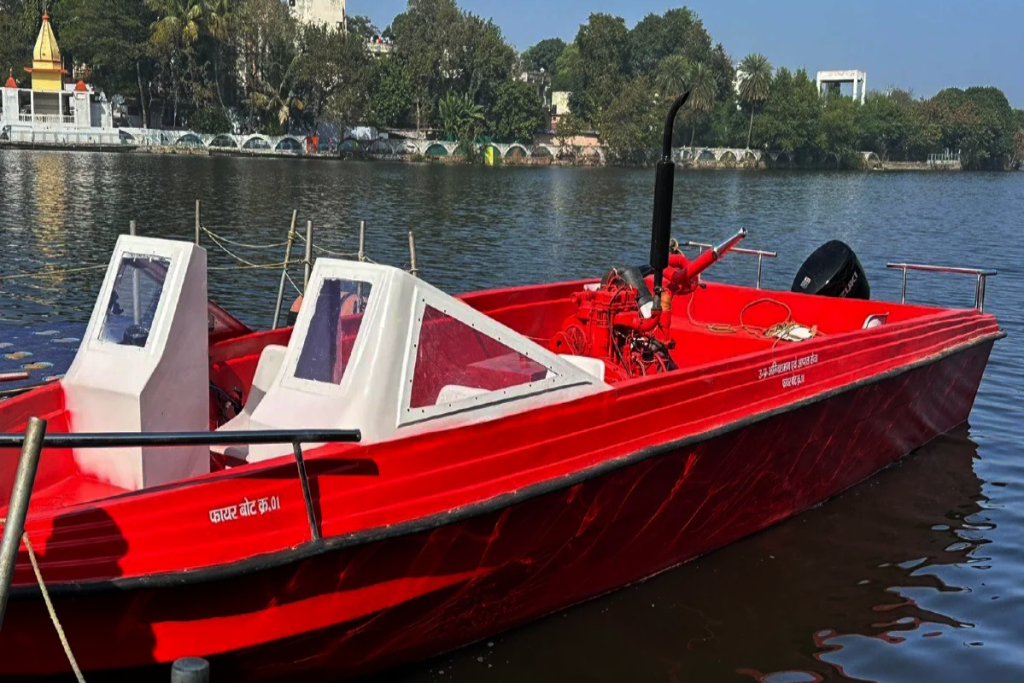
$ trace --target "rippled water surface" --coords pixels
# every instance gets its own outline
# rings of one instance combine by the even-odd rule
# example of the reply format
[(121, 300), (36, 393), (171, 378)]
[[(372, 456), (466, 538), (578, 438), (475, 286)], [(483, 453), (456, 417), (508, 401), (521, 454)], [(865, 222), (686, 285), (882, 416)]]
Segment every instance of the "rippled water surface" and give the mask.
[[(932, 175), (707, 172), (677, 176), (675, 235), (714, 242), (742, 226), (752, 231), (746, 246), (777, 250), (780, 258), (765, 265), (765, 286), (787, 290), (801, 261), (823, 241), (839, 237), (854, 247), (867, 271), (874, 299), (899, 299), (900, 277), (884, 265), (894, 260), (996, 268), (1000, 273), (988, 286), (988, 304), (1010, 336), (996, 345), (969, 427), (932, 443), (910, 459), (821, 507), (678, 569), (485, 642), (387, 676), (405, 681), (815, 681), (1018, 681), (1024, 679), (1024, 469), (1021, 431), (1024, 372), (1024, 238), (1024, 174)], [(614, 169), (499, 169), (303, 161), (0, 151), (0, 329), (87, 320), (114, 240), (135, 219), (142, 235), (192, 239), (195, 199), (203, 200), (203, 225), (223, 238), (251, 246), (282, 243), (294, 208), (301, 224), (313, 220), (317, 245), (340, 254), (357, 250), (358, 220), (367, 220), (367, 254), (375, 260), (404, 266), (409, 261), (407, 231), (415, 231), (421, 276), (450, 292), (596, 275), (609, 264), (647, 260), (652, 172)], [(279, 272), (240, 265), (203, 235), (210, 252), (210, 295), (254, 327), (269, 327)], [(911, 275), (909, 300), (967, 307), (973, 303), (974, 281), (956, 276)], [(756, 267), (751, 259), (731, 257), (716, 266), (712, 278), (752, 285)], [(281, 262), (284, 248), (254, 249), (224, 243), (236, 255), (255, 265)], [(19, 276), (46, 270), (59, 273), (43, 279)]]

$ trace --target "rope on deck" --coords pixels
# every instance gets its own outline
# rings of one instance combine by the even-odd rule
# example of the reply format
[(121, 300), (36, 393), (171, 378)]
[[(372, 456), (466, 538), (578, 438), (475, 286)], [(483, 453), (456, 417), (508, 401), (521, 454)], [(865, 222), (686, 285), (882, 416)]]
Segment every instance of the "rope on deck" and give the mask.
[[(32, 545), (26, 532), (24, 532), (22, 538), (27, 550), (30, 563), (46, 607), (67, 658), (76, 678), (79, 683), (86, 683), (84, 676), (74, 656), (65, 633), (57, 615), (47, 589)], [(6, 525), (6, 518), (0, 518), (0, 526)]]

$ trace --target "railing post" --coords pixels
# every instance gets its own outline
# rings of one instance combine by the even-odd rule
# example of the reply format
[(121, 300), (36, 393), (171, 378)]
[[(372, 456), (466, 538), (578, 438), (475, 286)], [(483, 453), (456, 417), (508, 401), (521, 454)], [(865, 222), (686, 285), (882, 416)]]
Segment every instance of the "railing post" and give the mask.
[(757, 276), (756, 289), (761, 290), (762, 269), (763, 259), (763, 254), (759, 253), (758, 256), (758, 265)]
[(28, 423), (12, 490), (7, 518), (0, 547), (0, 629), (3, 621), (22, 537), (24, 533), (24, 527), (47, 424), (44, 420), (32, 416)]
[(975, 309), (979, 311), (983, 311), (982, 296), (982, 274), (979, 272), (977, 276), (976, 287), (975, 305)]
[(904, 266), (902, 269), (902, 279), (901, 300), (901, 304), (905, 304), (906, 298), (907, 274), (907, 268)]
[(320, 531), (316, 519), (307, 472), (302, 452), (302, 447), (300, 442), (296, 441), (293, 444), (294, 453), (296, 461), (310, 529), (312, 541), (317, 541), (321, 539)]

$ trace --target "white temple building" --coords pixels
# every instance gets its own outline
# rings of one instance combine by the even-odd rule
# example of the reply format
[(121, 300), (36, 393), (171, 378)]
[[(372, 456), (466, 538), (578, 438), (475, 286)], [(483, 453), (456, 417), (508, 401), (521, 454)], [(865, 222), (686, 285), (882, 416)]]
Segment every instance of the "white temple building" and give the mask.
[(120, 132), (113, 127), (112, 104), (81, 80), (76, 83), (66, 82), (67, 72), (64, 68), (60, 52), (48, 15), (44, 14), (42, 24), (33, 52), (33, 66), (24, 70), (31, 75), (31, 85), (27, 88), (20, 87), (11, 72), (0, 94), (0, 141), (23, 144), (35, 144), (61, 146), (94, 145), (120, 145)]

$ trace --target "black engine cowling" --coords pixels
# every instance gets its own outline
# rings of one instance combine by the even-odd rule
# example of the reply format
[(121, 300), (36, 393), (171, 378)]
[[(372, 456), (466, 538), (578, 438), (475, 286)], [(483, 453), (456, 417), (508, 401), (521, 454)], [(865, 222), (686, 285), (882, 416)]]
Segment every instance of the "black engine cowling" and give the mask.
[(824, 244), (809, 256), (797, 273), (791, 291), (839, 298), (870, 299), (870, 287), (861, 264), (851, 248), (840, 240), (833, 240)]

